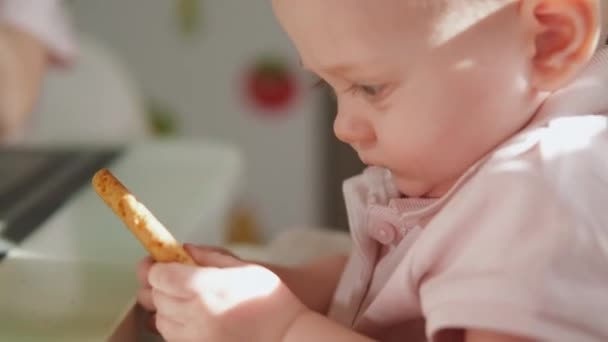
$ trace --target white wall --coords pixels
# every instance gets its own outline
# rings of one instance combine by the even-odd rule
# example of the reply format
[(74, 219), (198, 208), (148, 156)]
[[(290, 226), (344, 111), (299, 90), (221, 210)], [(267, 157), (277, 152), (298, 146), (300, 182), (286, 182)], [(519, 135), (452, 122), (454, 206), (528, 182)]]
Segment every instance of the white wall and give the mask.
[(269, 51), (275, 51), (288, 54), (297, 62), (295, 53), (273, 17), (269, 1), (201, 0), (203, 30), (193, 39), (181, 36), (178, 31), (177, 16), (174, 8), (176, 1), (162, 0), (74, 0), (71, 5), (77, 28), (102, 39), (122, 56), (146, 94), (151, 95), (168, 103), (179, 113), (183, 134), (189, 137), (208, 137), (226, 140), (241, 147), (245, 155), (247, 168), (244, 191), (259, 213), (261, 223), (268, 234), (295, 224), (314, 224), (318, 222), (319, 163), (321, 159), (316, 126), (321, 122), (314, 99), (308, 97), (286, 120), (272, 121), (258, 120), (238, 99), (236, 87), (241, 68), (255, 55)]

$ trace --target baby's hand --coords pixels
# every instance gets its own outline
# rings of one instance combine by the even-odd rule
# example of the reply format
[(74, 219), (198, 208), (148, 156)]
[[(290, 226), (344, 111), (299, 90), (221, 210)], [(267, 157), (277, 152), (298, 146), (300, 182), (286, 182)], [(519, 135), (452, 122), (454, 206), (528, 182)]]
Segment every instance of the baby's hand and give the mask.
[(140, 284), (137, 294), (137, 301), (142, 307), (148, 311), (152, 312), (157, 311), (152, 300), (152, 288), (148, 281), (148, 277), (150, 269), (154, 262), (152, 258), (148, 256), (138, 263), (136, 272), (137, 278)]
[[(137, 278), (140, 284), (140, 287), (137, 294), (137, 299), (140, 305), (148, 311), (155, 313), (156, 309), (152, 300), (152, 289), (148, 279), (150, 269), (154, 263), (154, 260), (148, 256), (140, 261), (137, 267)], [(210, 255), (219, 254), (229, 256), (236, 260), (240, 260), (239, 258), (224, 248), (211, 246), (196, 246), (189, 244), (185, 244), (184, 247), (193, 258), (197, 264), (215, 267), (221, 267), (218, 265), (213, 265), (212, 260), (208, 260), (207, 256)]]
[(245, 262), (221, 251), (188, 247), (189, 251), (197, 262), (208, 266), (196, 267), (173, 263), (167, 264), (144, 262), (140, 267), (140, 276), (147, 274), (147, 282), (142, 282), (143, 288), (148, 287), (149, 295), (139, 298), (142, 305), (150, 310), (156, 310), (156, 327), (167, 341), (195, 340), (208, 341), (280, 341), (292, 322), (307, 309), (289, 290), (274, 273), (263, 267)]

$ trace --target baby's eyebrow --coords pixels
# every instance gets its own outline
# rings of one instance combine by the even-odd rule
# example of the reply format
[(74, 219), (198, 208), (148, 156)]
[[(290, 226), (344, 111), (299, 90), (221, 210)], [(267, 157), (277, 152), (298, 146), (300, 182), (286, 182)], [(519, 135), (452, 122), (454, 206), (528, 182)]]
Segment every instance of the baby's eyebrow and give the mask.
[[(324, 71), (325, 73), (337, 75), (338, 74), (345, 74), (357, 68), (357, 65), (354, 63), (340, 63), (338, 64), (328, 65), (324, 66), (320, 66), (319, 69)], [(304, 70), (308, 70), (312, 72), (311, 68), (307, 67), (301, 58), (299, 60), (299, 64)]]
[(351, 64), (346, 63), (342, 64), (337, 64), (324, 66), (321, 68), (327, 72), (327, 73), (332, 74), (348, 74), (354, 71), (355, 70), (357, 70), (358, 66), (354, 64)]

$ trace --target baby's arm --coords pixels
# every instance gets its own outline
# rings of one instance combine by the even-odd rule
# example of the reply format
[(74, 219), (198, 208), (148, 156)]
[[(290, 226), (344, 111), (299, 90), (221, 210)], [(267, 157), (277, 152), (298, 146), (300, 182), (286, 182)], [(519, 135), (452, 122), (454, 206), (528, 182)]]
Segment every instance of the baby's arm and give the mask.
[[(325, 317), (313, 312), (306, 312), (299, 316), (289, 328), (282, 342), (326, 341), (341, 342), (370, 342), (374, 340), (338, 324)], [(472, 329), (459, 333), (455, 335), (465, 336), (457, 339), (466, 342), (530, 342), (531, 340), (526, 338), (514, 336), (502, 333)], [(441, 333), (437, 335), (436, 341), (454, 341), (455, 334), (450, 334), (442, 335)], [(406, 340), (408, 336), (403, 336)]]
[(337, 342), (369, 342), (374, 340), (359, 334), (325, 317), (313, 312), (305, 312), (298, 317), (292, 324), (285, 335), (282, 342), (328, 341)]
[(289, 267), (274, 265), (262, 265), (277, 274), (286, 285), (307, 307), (316, 312), (323, 314), (327, 312), (333, 295), (348, 257), (341, 255), (337, 256), (325, 257), (301, 266)]
[[(527, 338), (519, 337), (514, 336), (501, 333), (480, 330), (470, 329), (465, 332), (465, 342), (531, 342), (532, 340)], [(442, 339), (437, 339), (440, 341)]]

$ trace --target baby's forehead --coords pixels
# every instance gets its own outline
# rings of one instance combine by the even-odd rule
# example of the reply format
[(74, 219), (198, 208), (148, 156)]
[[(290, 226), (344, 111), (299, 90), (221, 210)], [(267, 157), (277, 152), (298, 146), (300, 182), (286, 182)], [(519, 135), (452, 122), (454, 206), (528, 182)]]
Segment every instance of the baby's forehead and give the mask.
[(409, 45), (426, 44), (440, 44), (463, 32), (514, 0), (381, 0), (377, 1), (363, 0), (274, 0), (273, 4), (281, 22), (291, 36), (300, 45), (311, 45), (316, 42), (331, 44), (354, 41), (360, 43), (367, 42), (373, 45), (391, 42), (401, 45), (407, 41)]
[(465, 23), (471, 24), (484, 18), (515, 0), (381, 0), (377, 1), (361, 0), (273, 0), (273, 4), (279, 16), (287, 22), (299, 21), (314, 17), (314, 21), (318, 26), (328, 22), (346, 23), (345, 30), (351, 29), (358, 25), (367, 30), (381, 30), (388, 27), (392, 31), (414, 29), (417, 24), (424, 23), (432, 30), (434, 25), (441, 25), (446, 19), (451, 22), (460, 22), (461, 27)]
[[(440, 45), (450, 40), (454, 37), (466, 31), (472, 34), (483, 34), (483, 32), (474, 29), (480, 22), (491, 23), (494, 16), (516, 0), (430, 0), (440, 3), (432, 8), (433, 21), (431, 29), (433, 36), (431, 39), (434, 45)], [(418, 2), (417, 0), (412, 1)]]

